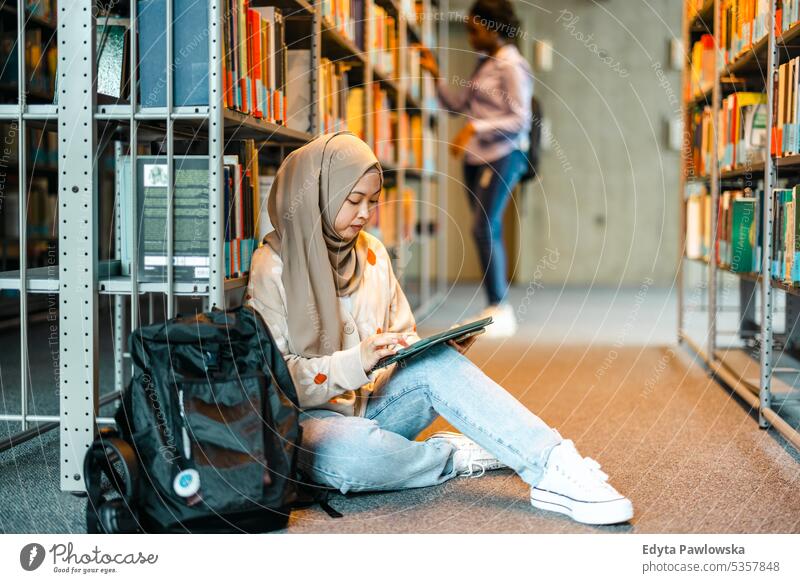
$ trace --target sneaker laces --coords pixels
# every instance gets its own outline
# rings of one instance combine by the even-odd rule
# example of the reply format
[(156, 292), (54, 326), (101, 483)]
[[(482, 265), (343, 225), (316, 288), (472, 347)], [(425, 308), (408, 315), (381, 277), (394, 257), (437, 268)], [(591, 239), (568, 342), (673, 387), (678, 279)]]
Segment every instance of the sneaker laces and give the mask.
[[(486, 470), (485, 465), (479, 462), (475, 461), (470, 461), (468, 471), (463, 471), (458, 475), (473, 478), (478, 478), (484, 475)], [(479, 474), (474, 474), (474, 468), (477, 467), (481, 470)]]
[(442, 440), (454, 445), (453, 463), (455, 467), (461, 468), (456, 475), (476, 478), (484, 475), (488, 469), (494, 469), (500, 462), (489, 452), (468, 437), (460, 433), (448, 431), (439, 431), (427, 439)]
[[(574, 453), (576, 461), (580, 461), (580, 468), (585, 471), (584, 475), (595, 479), (602, 483), (605, 488), (611, 487), (607, 482), (609, 476), (601, 470), (601, 466), (599, 462), (590, 457), (581, 457), (571, 440), (563, 440), (563, 444)], [(566, 471), (563, 463), (555, 463), (555, 470), (572, 482), (582, 486), (586, 485), (583, 481), (575, 476), (573, 472)]]
[(601, 467), (600, 463), (593, 459), (587, 456), (583, 458), (584, 462), (592, 473), (599, 479), (604, 482), (607, 482), (609, 475), (604, 472), (600, 469)]
[[(486, 473), (486, 468), (485, 464), (473, 458), (481, 451), (475, 447), (470, 445), (468, 448), (459, 448), (455, 455), (467, 455), (467, 460), (465, 464), (468, 469), (460, 471), (458, 475), (477, 478), (482, 476)], [(481, 469), (479, 474), (475, 474), (475, 469), (477, 468)]]

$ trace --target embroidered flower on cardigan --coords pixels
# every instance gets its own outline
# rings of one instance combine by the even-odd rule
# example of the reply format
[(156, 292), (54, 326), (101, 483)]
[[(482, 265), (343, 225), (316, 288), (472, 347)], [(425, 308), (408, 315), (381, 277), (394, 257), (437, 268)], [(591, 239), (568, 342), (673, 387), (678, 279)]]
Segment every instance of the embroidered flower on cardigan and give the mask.
[(311, 389), (327, 390), (327, 386), (328, 376), (322, 372), (309, 368), (304, 370), (300, 379), (302, 385)]

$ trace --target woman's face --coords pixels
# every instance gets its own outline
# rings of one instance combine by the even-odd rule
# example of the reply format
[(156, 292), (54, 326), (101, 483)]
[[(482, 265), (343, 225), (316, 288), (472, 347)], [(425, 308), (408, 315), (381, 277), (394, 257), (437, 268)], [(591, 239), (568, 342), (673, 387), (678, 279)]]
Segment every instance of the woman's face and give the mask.
[(356, 184), (344, 202), (335, 219), (334, 229), (343, 239), (349, 240), (357, 236), (361, 230), (369, 221), (376, 208), (381, 192), (381, 181), (379, 173), (375, 167), (365, 173)]

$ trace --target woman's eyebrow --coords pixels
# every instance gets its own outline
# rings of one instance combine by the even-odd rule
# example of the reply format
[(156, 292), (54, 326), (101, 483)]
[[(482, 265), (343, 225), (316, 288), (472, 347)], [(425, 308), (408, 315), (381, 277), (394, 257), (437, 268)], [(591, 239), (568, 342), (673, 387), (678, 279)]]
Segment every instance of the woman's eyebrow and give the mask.
[(368, 194), (368, 193), (362, 190), (357, 190), (359, 189), (355, 188), (350, 192), (350, 195), (357, 194), (355, 195), (370, 196), (374, 196), (379, 195), (382, 191), (382, 187), (379, 187), (377, 190), (372, 193)]

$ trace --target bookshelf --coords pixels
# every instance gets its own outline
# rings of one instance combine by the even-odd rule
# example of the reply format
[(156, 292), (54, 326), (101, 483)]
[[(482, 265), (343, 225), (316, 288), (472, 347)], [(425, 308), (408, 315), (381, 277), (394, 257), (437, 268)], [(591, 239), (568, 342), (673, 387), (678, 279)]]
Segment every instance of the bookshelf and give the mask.
[[(424, 43), (434, 51), (447, 41), (447, 20), (416, 17), (447, 10), (447, 0), (367, 0), (342, 3), (319, 0), (249, 0), (250, 8), (280, 8), (284, 21), (285, 51), (307, 51), (307, 103), (302, 106), (287, 95), (285, 115), (294, 116), (293, 123), (255, 111), (263, 104), (254, 96), (256, 108), (229, 107), (231, 58), (226, 48), (227, 0), (204, 1), (207, 34), (201, 35), (207, 55), (207, 98), (205, 103), (174, 102), (185, 72), (175, 59), (197, 56), (176, 49), (173, 27), (163, 27), (164, 61), (155, 89), (141, 93), (148, 80), (138, 50), (146, 24), (135, 0), (117, 3), (116, 22), (124, 22), (128, 64), (120, 84), (130, 90), (112, 99), (97, 93), (97, 27), (104, 24), (93, 0), (52, 0), (53, 12), (46, 17), (24, 13), (24, 0), (0, 3), (0, 18), (12, 23), (20, 47), (32, 29), (47, 31), (57, 46), (56, 102), (33, 95), (21, 60), (14, 94), (0, 105), (0, 123), (13, 124), (23, 133), (31, 129), (58, 133), (57, 162), (34, 166), (22, 140), (13, 169), (21, 186), (41, 170), (54, 184), (57, 203), (52, 260), (43, 265), (24, 260), (0, 272), (0, 291), (17, 294), (22, 371), (28, 371), (29, 301), (42, 296), (58, 303), (59, 412), (49, 416), (28, 412), (29, 376), (21, 373), (21, 412), (0, 414), (0, 421), (19, 423), (20, 431), (0, 443), (0, 451), (55, 428), (60, 432), (60, 489), (83, 493), (83, 456), (100, 426), (114, 421), (98, 414), (102, 406), (116, 402), (131, 373), (126, 343), (129, 330), (159, 318), (153, 305), (163, 305), (163, 317), (174, 317), (179, 307), (205, 310), (239, 305), (247, 283), (246, 271), (226, 278), (226, 215), (235, 203), (229, 201), (232, 145), (247, 140), (255, 146), (256, 183), (288, 153), (323, 131), (343, 129), (334, 109), (325, 109), (326, 99), (347, 99), (341, 90), (325, 93), (323, 62), (346, 69), (348, 88), (364, 101), (350, 104), (360, 113), (365, 141), (375, 149), (383, 148), (392, 156), (383, 160), (387, 186), (396, 196), (384, 204), (383, 219), (371, 227), (379, 236), (391, 231), (392, 241), (386, 241), (398, 277), (419, 317), (441, 300), (446, 288), (444, 233), (446, 214), (445, 175), (434, 170), (446, 161), (447, 115), (436, 106), (433, 85), (415, 78), (423, 74), (410, 71), (412, 45)], [(125, 229), (125, 192), (141, 202), (138, 188), (154, 188), (157, 175), (139, 176), (137, 161), (154, 155), (166, 168), (164, 277), (148, 279), (136, 259), (125, 260), (124, 248), (138, 249), (141, 243), (137, 228)], [(183, 279), (176, 270), (180, 216), (177, 175), (190, 156), (207, 158), (207, 277)], [(374, 61), (372, 22), (378, 10), (392, 22), (394, 41), (383, 47), (394, 52), (397, 65), (390, 70)], [(114, 348), (114, 387), (100, 386), (100, 346), (110, 341)], [(27, 213), (18, 213), (18, 241), (27, 251), (35, 245)], [(191, 7), (194, 0), (176, 0), (163, 4), (165, 24), (173, 19), (175, 7)], [(99, 330), (100, 314), (108, 305), (113, 330)], [(249, 211), (254, 219), (267, 193), (261, 192)], [(141, 105), (163, 89), (165, 103)], [(385, 93), (384, 109), (375, 108), (374, 91)], [(278, 81), (263, 69), (251, 79)], [(20, 187), (18, 205), (26, 209), (27, 190)], [(363, 24), (363, 47), (351, 33)], [(363, 14), (347, 15), (347, 7), (363, 7)], [(119, 171), (126, 159), (130, 171)]]
[[(681, 158), (680, 195), (680, 263), (678, 273), (678, 340), (693, 349), (706, 364), (710, 374), (726, 384), (758, 413), (758, 427), (774, 429), (796, 447), (800, 448), (800, 283), (791, 273), (795, 247), (792, 188), (800, 182), (800, 157), (791, 138), (798, 111), (798, 69), (786, 68), (800, 53), (800, 15), (795, 2), (749, 2), (736, 19), (735, 10), (746, 3), (733, 0), (690, 0), (684, 3), (683, 40), (688, 60), (683, 73), (684, 125), (687, 139)], [(746, 252), (755, 254), (755, 262), (743, 267), (737, 260)], [(738, 106), (762, 94), (761, 105)], [(708, 85), (709, 69), (714, 73)]]

